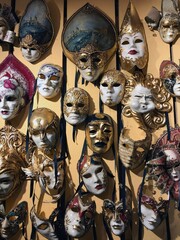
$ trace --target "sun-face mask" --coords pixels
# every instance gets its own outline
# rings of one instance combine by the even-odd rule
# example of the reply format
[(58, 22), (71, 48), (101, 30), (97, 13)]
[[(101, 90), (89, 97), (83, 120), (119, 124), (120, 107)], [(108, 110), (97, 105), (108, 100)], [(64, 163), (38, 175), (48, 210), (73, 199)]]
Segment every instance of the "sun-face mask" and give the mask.
[(85, 204), (79, 195), (75, 195), (75, 196), (68, 205), (66, 209), (64, 221), (65, 229), (67, 233), (69, 236), (78, 238), (84, 236), (84, 235), (90, 228), (93, 222), (95, 216), (96, 206), (94, 201), (86, 203)]
[(106, 105), (111, 107), (116, 105), (121, 102), (122, 99), (124, 94), (124, 88), (126, 79), (124, 75), (124, 74), (117, 70), (109, 70), (103, 75), (101, 80), (100, 83), (100, 95), (102, 102)]
[(26, 8), (25, 12), (22, 17), (20, 23), (19, 30), (19, 34), (20, 44), (22, 55), (28, 62), (34, 62), (40, 59), (40, 58), (48, 49), (52, 41), (53, 35), (54, 35), (54, 31), (52, 23), (50, 17), (49, 10), (44, 0), (32, 0), (34, 1), (30, 1)]
[(0, 41), (2, 41), (10, 43), (14, 43), (15, 36), (14, 29), (17, 22), (17, 21), (11, 11), (12, 10), (11, 7), (6, 4), (1, 5), (0, 3)]
[(59, 127), (59, 118), (56, 114), (56, 113), (46, 108), (38, 108), (34, 110), (33, 110), (29, 123), (29, 131), (32, 139), (36, 145), (38, 149), (40, 149), (45, 152), (47, 151), (47, 152), (52, 150), (56, 148), (56, 144), (58, 139)]
[(89, 192), (95, 195), (99, 195), (106, 191), (107, 183), (107, 172), (103, 164), (102, 158), (96, 155), (88, 156), (86, 155), (82, 158), (84, 159), (80, 159), (77, 166), (78, 171), (83, 181), (85, 186)]
[(39, 216), (38, 215), (35, 210), (35, 206), (33, 206), (30, 212), (30, 218), (32, 222), (32, 223), (35, 228), (41, 235), (49, 240), (57, 240), (59, 239), (56, 234), (54, 225), (55, 219), (56, 218), (58, 213), (58, 209), (55, 209), (51, 214), (49, 218), (50, 219), (45, 219)]
[(146, 137), (143, 139), (136, 141), (129, 137), (129, 130), (124, 128), (121, 133), (119, 143), (119, 155), (122, 162), (125, 167), (130, 169), (132, 170), (136, 169), (142, 165), (146, 159), (151, 144), (152, 136), (150, 133), (146, 133)]
[(117, 39), (115, 27), (112, 21), (102, 12), (88, 3), (81, 8), (73, 14), (67, 22), (64, 28), (62, 35), (62, 46), (64, 53), (78, 68), (83, 78), (88, 81), (93, 82), (101, 75), (113, 56), (116, 50), (117, 44)]
[(33, 75), (29, 69), (23, 64), (14, 56), (11, 54), (9, 54), (0, 65), (0, 115), (2, 119), (6, 120), (10, 120), (14, 118), (18, 113), (31, 99), (33, 95), (34, 91), (34, 87), (35, 79)]
[(73, 125), (77, 125), (83, 122), (84, 122), (88, 115), (89, 111), (89, 96), (87, 92), (83, 89), (79, 88), (70, 88), (66, 93), (64, 97), (63, 110), (65, 119), (69, 124)]
[(99, 154), (107, 152), (111, 147), (113, 143), (114, 132), (113, 127), (113, 123), (111, 118), (109, 115), (102, 113), (96, 113), (94, 114), (89, 116), (87, 120), (87, 124), (85, 130), (86, 139), (88, 147), (95, 153), (97, 153)]
[(60, 66), (52, 64), (46, 64), (42, 65), (38, 73), (37, 80), (37, 89), (38, 91), (41, 95), (42, 96), (48, 99), (50, 99), (58, 95), (59, 94), (60, 96), (61, 85), (62, 87), (63, 70)]
[(15, 235), (20, 229), (23, 223), (26, 221), (28, 206), (27, 207), (27, 202), (23, 201), (16, 206), (17, 207), (13, 209), (7, 214), (0, 213), (0, 236), (4, 239), (9, 239)]
[(165, 87), (169, 93), (173, 96), (180, 97), (180, 69), (178, 65), (172, 61), (166, 60), (165, 60), (161, 63), (160, 68), (160, 77), (162, 80)]
[(119, 55), (121, 63), (122, 68), (127, 71), (131, 71), (135, 66), (139, 68), (140, 69), (144, 69), (146, 66), (148, 62), (148, 54), (149, 56), (145, 33), (143, 25), (135, 8), (132, 3), (130, 1), (126, 11), (120, 31), (119, 40)]
[(142, 223), (147, 229), (152, 231), (154, 230), (160, 225), (167, 214), (169, 205), (169, 198), (168, 194), (162, 194), (157, 188), (153, 189), (153, 187), (149, 184), (145, 183), (143, 187), (142, 193), (140, 195), (140, 190), (141, 186), (139, 187), (137, 197), (138, 197), (139, 211), (140, 209), (139, 216)]

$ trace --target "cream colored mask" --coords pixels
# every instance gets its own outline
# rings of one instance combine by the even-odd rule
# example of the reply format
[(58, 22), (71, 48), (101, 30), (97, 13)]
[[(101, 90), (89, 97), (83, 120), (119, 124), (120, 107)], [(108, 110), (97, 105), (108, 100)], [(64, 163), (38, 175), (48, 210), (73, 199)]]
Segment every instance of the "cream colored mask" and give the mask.
[(143, 25), (135, 8), (131, 1), (129, 1), (129, 5), (128, 6), (120, 29), (119, 40), (119, 55), (122, 68), (127, 71), (132, 71), (135, 66), (140, 69), (144, 69), (146, 66), (148, 62), (148, 54), (149, 56), (145, 33)]
[(43, 64), (38, 73), (37, 80), (37, 89), (41, 96), (42, 96), (48, 99), (54, 98), (55, 96), (60, 95), (60, 92), (62, 84), (63, 70), (61, 67), (53, 64)]
[(63, 110), (65, 119), (69, 124), (73, 125), (77, 125), (83, 122), (84, 122), (88, 115), (89, 111), (89, 96), (87, 92), (83, 89), (79, 88), (70, 88), (66, 93), (64, 97)]
[(124, 74), (117, 70), (109, 70), (103, 75), (101, 80), (100, 83), (100, 95), (102, 102), (106, 105), (110, 107), (114, 106), (120, 103), (123, 97), (124, 93), (124, 88), (126, 79), (124, 75)]
[(109, 115), (102, 113), (96, 113), (94, 114), (89, 116), (87, 120), (87, 124), (85, 130), (86, 139), (88, 147), (95, 153), (97, 153), (99, 154), (107, 152), (111, 147), (113, 143), (114, 132), (112, 119), (111, 118)]

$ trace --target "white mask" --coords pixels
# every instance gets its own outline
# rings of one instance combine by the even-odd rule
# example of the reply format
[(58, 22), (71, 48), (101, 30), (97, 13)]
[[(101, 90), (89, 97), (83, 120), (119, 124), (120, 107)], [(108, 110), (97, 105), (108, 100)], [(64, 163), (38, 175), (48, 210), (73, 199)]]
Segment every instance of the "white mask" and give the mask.
[(62, 68), (56, 65), (50, 64), (44, 64), (40, 69), (38, 74), (37, 81), (37, 88), (39, 93), (44, 97), (48, 99), (52, 98), (56, 96), (60, 93), (60, 88), (61, 90), (63, 72)]
[(37, 61), (40, 57), (41, 56), (41, 52), (34, 48), (22, 47), (21, 49), (22, 55), (25, 59), (26, 60), (29, 62), (33, 62)]
[(143, 57), (145, 53), (145, 42), (143, 36), (141, 32), (138, 32), (130, 34), (127, 33), (122, 35), (122, 37), (120, 41), (120, 44), (121, 54), (124, 59), (128, 59), (132, 61), (136, 61), (139, 58)]
[(178, 78), (177, 77), (175, 83), (173, 87), (173, 93), (174, 91), (175, 96), (179, 97), (180, 95), (180, 79)]
[(120, 219), (116, 219), (114, 216), (110, 221), (110, 226), (111, 230), (114, 235), (118, 236), (122, 235), (123, 232), (124, 234), (125, 228), (125, 223), (119, 218)]
[[(172, 149), (168, 149), (164, 150), (164, 152), (167, 157), (166, 158), (167, 167), (167, 171), (169, 175), (174, 182), (178, 182), (180, 179), (180, 162), (179, 158), (180, 156), (179, 152)], [(169, 165), (170, 165), (172, 166), (168, 168)], [(174, 161), (174, 165), (173, 163)]]
[(133, 90), (131, 94), (130, 105), (131, 108), (134, 112), (139, 113), (146, 113), (150, 111), (155, 109), (155, 105), (153, 101), (153, 97), (151, 92), (150, 89), (147, 88), (142, 86), (143, 85), (138, 84)]

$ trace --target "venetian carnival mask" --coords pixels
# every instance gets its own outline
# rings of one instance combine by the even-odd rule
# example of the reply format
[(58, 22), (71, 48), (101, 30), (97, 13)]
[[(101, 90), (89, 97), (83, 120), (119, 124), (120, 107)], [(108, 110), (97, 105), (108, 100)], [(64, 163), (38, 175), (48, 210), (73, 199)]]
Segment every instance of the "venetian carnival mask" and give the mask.
[(152, 137), (150, 133), (146, 133), (145, 132), (146, 136), (144, 139), (138, 140), (133, 140), (133, 138), (130, 138), (129, 134), (130, 132), (128, 129), (124, 128), (121, 133), (119, 143), (119, 155), (122, 162), (125, 167), (130, 169), (132, 170), (136, 169), (142, 165), (146, 159), (148, 152), (150, 148)]
[(173, 96), (180, 97), (180, 71), (179, 66), (175, 63), (171, 61), (167, 60), (165, 60), (161, 63), (160, 68), (160, 77), (162, 80), (165, 87), (169, 93)]
[(42, 65), (38, 73), (37, 80), (37, 89), (40, 94), (44, 97), (48, 99), (50, 99), (60, 94), (60, 92), (62, 84), (63, 70), (60, 66), (52, 64), (45, 64), (43, 65)]
[(137, 84), (133, 90), (131, 94), (130, 105), (131, 108), (134, 112), (139, 113), (145, 113), (151, 111), (155, 109), (155, 105), (153, 101), (153, 96), (150, 89), (147, 88), (139, 84)]
[(113, 126), (113, 122), (110, 116), (106, 114), (102, 113), (96, 113), (94, 114), (89, 116), (87, 120), (87, 124), (85, 130), (86, 139), (88, 147), (95, 153), (99, 153), (98, 154), (107, 152), (111, 147), (113, 143), (114, 131)]
[(23, 201), (24, 202), (19, 203), (16, 207), (7, 214), (0, 213), (0, 236), (4, 239), (9, 239), (15, 235), (20, 229), (23, 223), (25, 222), (27, 214), (27, 202)]
[(11, 8), (11, 7), (6, 4), (1, 5), (0, 3), (0, 41), (2, 41), (10, 43), (14, 43), (15, 36), (14, 29), (17, 22), (17, 21), (12, 13)]
[(83, 157), (84, 158), (79, 160), (77, 168), (78, 168), (78, 171), (83, 181), (85, 186), (89, 192), (95, 195), (99, 195), (106, 191), (107, 183), (107, 172), (103, 164), (102, 158), (96, 155), (88, 156), (86, 155)]
[(168, 194), (161, 194), (159, 190), (157, 188), (153, 190), (152, 186), (147, 184), (143, 185), (143, 190), (141, 194), (140, 193), (140, 188), (139, 186), (138, 193), (138, 204), (140, 205), (139, 210), (140, 210), (139, 215), (140, 219), (142, 223), (147, 229), (152, 231), (156, 229), (161, 223), (166, 216), (168, 210), (169, 204), (169, 198)]
[(19, 33), (20, 45), (22, 53), (22, 56), (29, 62), (34, 62), (40, 59), (40, 58), (48, 49), (52, 41), (53, 35), (54, 35), (54, 31), (52, 23), (50, 17), (49, 10), (44, 0), (31, 0), (27, 6), (24, 14), (21, 19), (19, 29)]
[(88, 81), (92, 82), (96, 80), (103, 72), (105, 68), (108, 64), (116, 51), (117, 39), (115, 27), (112, 21), (102, 12), (88, 3), (81, 8), (73, 14), (67, 22), (63, 30), (62, 37), (62, 46), (64, 53), (78, 68), (83, 78)]
[(66, 231), (69, 236), (78, 238), (83, 236), (90, 228), (93, 222), (95, 216), (96, 206), (94, 201), (90, 202), (89, 202), (85, 204), (79, 195), (75, 195), (75, 196), (68, 205), (66, 209), (64, 222), (65, 228)]
[(162, 17), (159, 23), (159, 27), (158, 29), (161, 39), (166, 43), (171, 43), (175, 40), (176, 40), (179, 34), (180, 29), (179, 12), (178, 1), (176, 1), (162, 0), (162, 5), (161, 3), (162, 9)]
[(161, 13), (157, 8), (153, 6), (150, 10), (145, 18), (145, 20), (150, 30), (153, 31), (158, 29), (160, 18), (161, 20)]
[(10, 54), (9, 54), (0, 65), (0, 115), (2, 119), (6, 120), (10, 120), (17, 116), (18, 112), (30, 101), (33, 95), (34, 91), (34, 85), (35, 79), (33, 75), (28, 68), (19, 61), (14, 55)]
[(108, 106), (114, 106), (118, 104), (122, 100), (124, 92), (124, 88), (126, 79), (124, 75), (120, 71), (116, 70), (108, 70), (103, 76), (100, 82), (100, 96), (103, 103)]
[(57, 240), (59, 239), (56, 234), (55, 231), (54, 223), (58, 213), (58, 209), (56, 208), (51, 214), (49, 218), (50, 219), (45, 219), (41, 217), (37, 214), (35, 210), (35, 206), (33, 206), (30, 212), (30, 218), (32, 222), (32, 223), (35, 228), (41, 235), (49, 240)]
[(125, 190), (126, 192), (126, 205), (127, 206), (123, 207), (123, 201), (113, 202), (112, 200), (108, 199), (104, 199), (103, 204), (103, 208), (102, 206), (103, 212), (103, 216), (110, 229), (113, 234), (117, 236), (121, 236), (126, 230), (130, 222), (132, 207), (131, 208), (132, 200), (132, 195), (130, 189), (129, 190), (126, 186)]
[(56, 114), (56, 113), (46, 108), (38, 108), (34, 110), (33, 110), (29, 123), (29, 131), (32, 139), (38, 148), (45, 151), (49, 149), (50, 150), (55, 148), (58, 139), (59, 125), (59, 118)]
[(63, 110), (65, 119), (68, 123), (72, 125), (76, 125), (81, 123), (84, 122), (88, 115), (89, 109), (89, 96), (87, 92), (83, 89), (79, 88), (70, 88), (66, 93), (64, 97)]
[(122, 25), (121, 26), (119, 38), (119, 55), (121, 63), (122, 68), (127, 71), (128, 71), (132, 70), (135, 66), (139, 68), (140, 69), (144, 69), (147, 64), (148, 60), (148, 50), (145, 33), (143, 25), (136, 10), (131, 1), (130, 1), (125, 14)]

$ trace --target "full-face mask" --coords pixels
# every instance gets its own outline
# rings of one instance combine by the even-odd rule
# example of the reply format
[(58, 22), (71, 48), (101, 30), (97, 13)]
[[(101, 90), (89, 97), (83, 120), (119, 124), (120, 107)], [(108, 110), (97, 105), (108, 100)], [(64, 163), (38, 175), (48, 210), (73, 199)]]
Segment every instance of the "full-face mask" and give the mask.
[(124, 128), (121, 133), (119, 141), (119, 155), (122, 162), (125, 167), (130, 169), (133, 170), (134, 170), (143, 165), (143, 164), (146, 159), (151, 144), (152, 136), (150, 133), (146, 133), (146, 137), (144, 139), (138, 140), (133, 140), (129, 135), (129, 130)]
[(161, 39), (166, 43), (171, 43), (175, 41), (179, 35), (180, 31), (179, 11), (178, 2), (179, 1), (176, 1), (162, 0), (161, 8), (162, 13), (162, 17), (159, 23), (159, 27), (158, 29)]
[(56, 234), (54, 225), (55, 219), (56, 218), (58, 213), (58, 209), (55, 209), (51, 214), (49, 218), (50, 219), (45, 219), (41, 217), (37, 214), (35, 210), (35, 206), (33, 206), (30, 212), (30, 218), (32, 222), (32, 223), (35, 228), (41, 235), (49, 240), (57, 240), (59, 239)]
[(66, 209), (64, 221), (65, 229), (67, 233), (69, 236), (78, 238), (84, 236), (84, 235), (90, 228), (93, 222), (95, 216), (96, 206), (94, 201), (86, 203), (85, 204), (79, 195), (75, 195), (75, 196), (68, 205)]
[(124, 75), (124, 74), (117, 70), (110, 70), (103, 74), (101, 81), (100, 82), (100, 96), (103, 103), (108, 106), (114, 106), (121, 102), (122, 99), (124, 94), (124, 88), (126, 79)]
[(169, 198), (168, 194), (161, 194), (159, 190), (157, 188), (153, 189), (152, 185), (146, 183), (143, 187), (142, 194), (141, 191), (141, 184), (138, 190), (138, 196), (139, 211), (140, 209), (139, 216), (142, 223), (147, 229), (152, 231), (154, 230), (160, 225), (167, 214), (169, 205)]
[(82, 159), (79, 160), (77, 167), (79, 173), (83, 181), (85, 186), (89, 192), (95, 195), (99, 195), (106, 191), (107, 183), (107, 172), (103, 164), (102, 158), (96, 155), (89, 156), (85, 155)]
[(83, 122), (84, 122), (88, 115), (89, 111), (89, 96), (87, 92), (83, 89), (79, 88), (70, 88), (66, 93), (64, 97), (63, 110), (65, 119), (69, 124), (73, 125), (77, 125)]
[(0, 65), (0, 115), (2, 119), (6, 120), (10, 120), (14, 118), (18, 113), (31, 99), (33, 95), (34, 91), (34, 87), (35, 79), (33, 75), (30, 70), (15, 57), (11, 54), (9, 54)]
[(140, 69), (144, 69), (146, 66), (148, 62), (148, 54), (149, 56), (148, 49), (144, 28), (142, 23), (136, 10), (131, 1), (130, 1), (125, 14), (122, 25), (121, 26), (119, 38), (119, 55), (121, 63), (122, 68), (127, 71), (131, 71), (135, 66)]
[(58, 95), (59, 94), (60, 96), (60, 92), (62, 84), (63, 70), (60, 66), (52, 64), (43, 64), (39, 70), (37, 78), (37, 89), (38, 91), (41, 95), (42, 96), (48, 99), (50, 99)]
[(179, 66), (175, 63), (171, 61), (167, 60), (165, 60), (161, 63), (160, 68), (160, 78), (161, 78), (166, 89), (172, 96), (180, 97), (180, 70)]
[(102, 113), (94, 113), (96, 114), (91, 115), (88, 117), (86, 126), (85, 130), (85, 134), (88, 147), (95, 153), (97, 153), (99, 154), (107, 152), (111, 147), (113, 143), (114, 131), (113, 126), (113, 122), (110, 116), (106, 114)]
[(20, 203), (13, 209), (7, 214), (0, 213), (0, 236), (4, 239), (9, 239), (15, 235), (21, 228), (23, 223), (26, 221), (28, 206), (27, 207), (27, 202), (24, 201)]
[(102, 12), (88, 3), (81, 8), (73, 14), (67, 22), (64, 28), (62, 35), (62, 46), (64, 53), (78, 68), (83, 78), (88, 81), (93, 82), (101, 75), (113, 56), (116, 50), (117, 44), (117, 39), (115, 27), (112, 21)]
[(50, 45), (51, 44), (54, 33), (54, 31), (52, 23), (50, 17), (49, 10), (44, 0), (31, 0), (27, 6), (25, 12), (22, 17), (20, 23), (19, 30), (19, 34), (20, 44), (22, 55), (28, 62), (34, 62), (40, 59), (41, 56), (46, 52)]
[(132, 195), (130, 189), (129, 190), (126, 186), (125, 190), (126, 192), (126, 206), (123, 206), (123, 201), (113, 202), (112, 200), (108, 199), (104, 199), (103, 204), (103, 208), (102, 206), (103, 212), (103, 216), (109, 228), (113, 234), (117, 236), (121, 236), (127, 229), (128, 226), (130, 222), (131, 217), (132, 205), (131, 207), (132, 201)]
[(59, 126), (59, 118), (56, 114), (56, 113), (46, 108), (38, 108), (34, 110), (33, 110), (29, 123), (29, 131), (32, 139), (36, 145), (38, 149), (40, 149), (45, 152), (47, 151), (47, 152), (52, 150), (56, 148), (56, 144), (58, 140)]
[(12, 13), (11, 8), (11, 7), (6, 4), (1, 5), (0, 3), (0, 41), (2, 41), (10, 43), (14, 43), (15, 35), (15, 33), (13, 31), (17, 22), (17, 21)]

